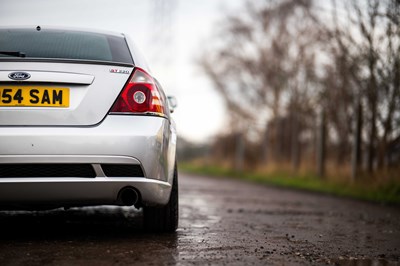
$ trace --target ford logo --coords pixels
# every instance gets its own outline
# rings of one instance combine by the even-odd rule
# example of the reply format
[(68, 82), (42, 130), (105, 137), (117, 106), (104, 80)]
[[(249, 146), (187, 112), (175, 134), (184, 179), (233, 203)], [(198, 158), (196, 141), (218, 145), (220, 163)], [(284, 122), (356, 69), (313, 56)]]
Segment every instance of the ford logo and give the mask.
[(24, 72), (13, 72), (9, 74), (8, 77), (13, 80), (26, 80), (30, 78), (32, 76), (28, 73)]

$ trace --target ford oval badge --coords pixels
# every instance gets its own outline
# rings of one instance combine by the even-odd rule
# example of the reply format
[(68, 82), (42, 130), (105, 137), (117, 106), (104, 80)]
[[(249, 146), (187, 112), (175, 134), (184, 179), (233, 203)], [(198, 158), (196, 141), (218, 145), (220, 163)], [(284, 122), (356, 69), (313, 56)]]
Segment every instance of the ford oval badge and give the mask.
[(32, 76), (28, 73), (24, 72), (13, 72), (9, 74), (8, 77), (13, 80), (26, 80), (30, 78)]

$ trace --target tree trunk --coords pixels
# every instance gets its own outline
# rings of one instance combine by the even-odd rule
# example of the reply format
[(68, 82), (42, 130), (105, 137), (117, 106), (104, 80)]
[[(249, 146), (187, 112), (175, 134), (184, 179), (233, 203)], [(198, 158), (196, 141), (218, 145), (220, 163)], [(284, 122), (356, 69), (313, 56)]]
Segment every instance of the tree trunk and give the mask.
[(323, 109), (320, 114), (319, 128), (317, 148), (317, 175), (321, 178), (325, 176), (326, 153), (326, 119), (325, 110)]
[(236, 171), (242, 172), (243, 171), (244, 163), (244, 153), (245, 147), (244, 140), (244, 136), (242, 132), (235, 134), (237, 135), (236, 138), (237, 138), (236, 142), (235, 167)]
[(370, 121), (370, 131), (368, 143), (368, 150), (367, 165), (367, 169), (368, 173), (372, 173), (374, 169), (373, 168), (375, 167), (373, 167), (375, 156), (375, 151), (376, 131), (376, 107), (372, 107)]
[(356, 114), (355, 123), (355, 127), (353, 133), (352, 157), (352, 181), (354, 182), (356, 179), (358, 175), (360, 167), (361, 161), (361, 146), (362, 138), (361, 140), (362, 118), (362, 108), (359, 97), (357, 98), (355, 106), (355, 116)]
[(292, 136), (291, 143), (291, 155), (292, 167), (294, 172), (297, 172), (299, 167), (300, 161), (300, 156), (299, 129), (299, 125), (298, 114), (295, 112), (293, 112), (292, 117), (292, 128), (291, 132)]

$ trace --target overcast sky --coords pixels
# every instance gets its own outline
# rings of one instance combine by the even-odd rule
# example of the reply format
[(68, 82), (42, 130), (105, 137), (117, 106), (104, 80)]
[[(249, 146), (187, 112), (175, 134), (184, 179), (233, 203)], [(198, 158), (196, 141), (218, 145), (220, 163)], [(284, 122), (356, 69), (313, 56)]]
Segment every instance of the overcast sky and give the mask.
[(90, 28), (108, 30), (127, 33), (137, 44), (147, 58), (153, 73), (161, 82), (167, 94), (175, 95), (178, 99), (179, 106), (174, 115), (180, 135), (192, 141), (205, 142), (224, 126), (224, 111), (222, 99), (216, 93), (195, 62), (200, 55), (204, 43), (211, 41), (213, 27), (220, 21), (229, 10), (237, 10), (244, 1), (242, 0), (140, 0), (8, 0), (0, 0), (0, 26), (15, 25), (39, 25), (43, 27), (47, 25)]

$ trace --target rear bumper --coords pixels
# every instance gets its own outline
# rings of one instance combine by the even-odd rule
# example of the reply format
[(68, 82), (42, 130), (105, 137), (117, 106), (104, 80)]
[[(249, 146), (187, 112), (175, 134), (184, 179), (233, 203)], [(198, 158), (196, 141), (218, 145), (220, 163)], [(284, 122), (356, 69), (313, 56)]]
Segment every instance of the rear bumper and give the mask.
[[(95, 178), (61, 177), (37, 177), (33, 178), (27, 177), (0, 178), (0, 205), (45, 205), (68, 206), (106, 205), (118, 205), (117, 197), (120, 190), (125, 187), (133, 187), (139, 192), (142, 205), (163, 205), (168, 202), (172, 183), (175, 161), (176, 133), (167, 119), (157, 117), (137, 116), (125, 116), (109, 115), (101, 124), (91, 127), (0, 127), (0, 172), (2, 164), (73, 164), (79, 163), (92, 165), (96, 173)], [(107, 177), (101, 169), (100, 164), (125, 164), (138, 165), (143, 169), (144, 177), (133, 176), (117, 177)]]
[(147, 205), (165, 205), (168, 201), (171, 189), (170, 183), (144, 178), (115, 178), (97, 177), (92, 179), (72, 178), (53, 179), (51, 178), (23, 178), (18, 179), (14, 178), (3, 178), (0, 183), (0, 208), (33, 208), (37, 206), (62, 207), (87, 206), (98, 205), (119, 205), (118, 199), (118, 195), (121, 189), (125, 187), (133, 187), (140, 192), (140, 203)]

